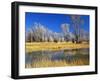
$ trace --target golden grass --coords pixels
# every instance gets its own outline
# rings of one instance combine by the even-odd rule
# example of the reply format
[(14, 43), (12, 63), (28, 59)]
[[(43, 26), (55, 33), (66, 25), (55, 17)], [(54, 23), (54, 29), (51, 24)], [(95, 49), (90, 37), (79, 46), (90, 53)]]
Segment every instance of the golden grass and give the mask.
[(27, 64), (26, 63), (25, 68), (35, 68), (48, 67), (55, 67), (68, 66), (78, 66), (81, 65), (79, 66), (85, 65), (89, 65), (89, 60), (87, 59), (82, 60), (84, 59), (82, 59), (74, 60), (70, 63), (64, 60), (58, 60), (54, 61), (47, 59), (43, 59), (43, 60), (35, 62), (34, 64), (34, 62), (31, 64)]
[(37, 51), (48, 50), (53, 50), (51, 51), (56, 50), (69, 49), (76, 49), (85, 48), (89, 48), (89, 44), (87, 43), (79, 43), (79, 44), (68, 42), (57, 42), (59, 43), (51, 42), (33, 42), (29, 43), (27, 41), (25, 45), (26, 51), (27, 52)]

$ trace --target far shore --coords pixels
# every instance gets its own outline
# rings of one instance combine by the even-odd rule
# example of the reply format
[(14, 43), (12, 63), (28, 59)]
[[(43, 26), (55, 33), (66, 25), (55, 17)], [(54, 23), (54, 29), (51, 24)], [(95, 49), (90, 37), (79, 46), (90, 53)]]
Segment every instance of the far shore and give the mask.
[(70, 42), (57, 42), (59, 43), (51, 42), (26, 42), (25, 44), (26, 54), (27, 52), (30, 53), (28, 52), (38, 51), (51, 50), (53, 51), (58, 50), (71, 49), (78, 49), (85, 48), (89, 48), (89, 44), (84, 42), (85, 43), (80, 43), (78, 44)]

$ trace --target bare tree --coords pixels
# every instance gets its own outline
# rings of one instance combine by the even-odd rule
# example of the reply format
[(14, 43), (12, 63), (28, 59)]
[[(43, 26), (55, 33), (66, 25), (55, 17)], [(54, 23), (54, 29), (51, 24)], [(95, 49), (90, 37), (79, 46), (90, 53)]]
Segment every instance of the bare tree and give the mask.
[(65, 23), (63, 24), (61, 24), (61, 28), (64, 35), (65, 42), (66, 41), (70, 41), (70, 33), (69, 28), (69, 24)]
[(71, 15), (71, 17), (70, 15), (71, 19), (74, 31), (73, 32), (74, 36), (75, 34), (75, 39), (73, 39), (77, 42), (75, 43), (79, 43), (80, 42), (80, 38), (81, 36), (80, 35), (81, 31), (80, 33), (81, 28), (82, 27), (80, 27), (83, 22), (83, 19), (82, 21), (81, 16), (77, 15)]
[(30, 28), (30, 29), (26, 34), (26, 41), (31, 42), (60, 42), (72, 40), (73, 36), (71, 32), (69, 32), (69, 24), (63, 24), (61, 25), (62, 29), (63, 32), (57, 33), (58, 32), (54, 32), (47, 28), (43, 25), (39, 23), (34, 23), (32, 28)]
[(83, 29), (81, 29), (80, 36), (80, 40), (82, 41), (89, 42), (89, 33)]

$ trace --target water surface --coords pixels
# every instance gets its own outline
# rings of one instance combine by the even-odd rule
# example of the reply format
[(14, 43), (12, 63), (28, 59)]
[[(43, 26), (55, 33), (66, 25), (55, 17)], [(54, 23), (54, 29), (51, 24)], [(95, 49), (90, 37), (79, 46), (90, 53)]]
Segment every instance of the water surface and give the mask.
[(52, 51), (44, 50), (46, 51), (35, 51), (30, 53), (26, 53), (25, 56), (25, 67), (28, 68), (34, 68), (39, 67), (37, 68), (44, 67), (53, 67), (68, 66), (74, 66), (85, 65), (89, 65), (89, 49), (88, 48), (82, 49), (84, 48), (80, 49), (76, 49), (70, 50), (66, 50)]

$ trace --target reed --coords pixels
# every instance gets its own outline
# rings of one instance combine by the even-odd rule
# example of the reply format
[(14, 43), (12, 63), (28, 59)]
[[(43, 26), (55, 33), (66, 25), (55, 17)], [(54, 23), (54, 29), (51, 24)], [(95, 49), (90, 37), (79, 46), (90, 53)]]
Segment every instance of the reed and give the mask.
[(33, 62), (30, 64), (26, 64), (25, 67), (28, 68), (35, 68), (48, 67), (60, 67), (64, 66), (62, 67), (67, 66), (76, 66), (89, 65), (89, 60), (87, 59), (75, 59), (70, 62), (69, 62), (65, 60), (57, 60), (53, 61), (49, 59), (42, 59), (41, 61)]

